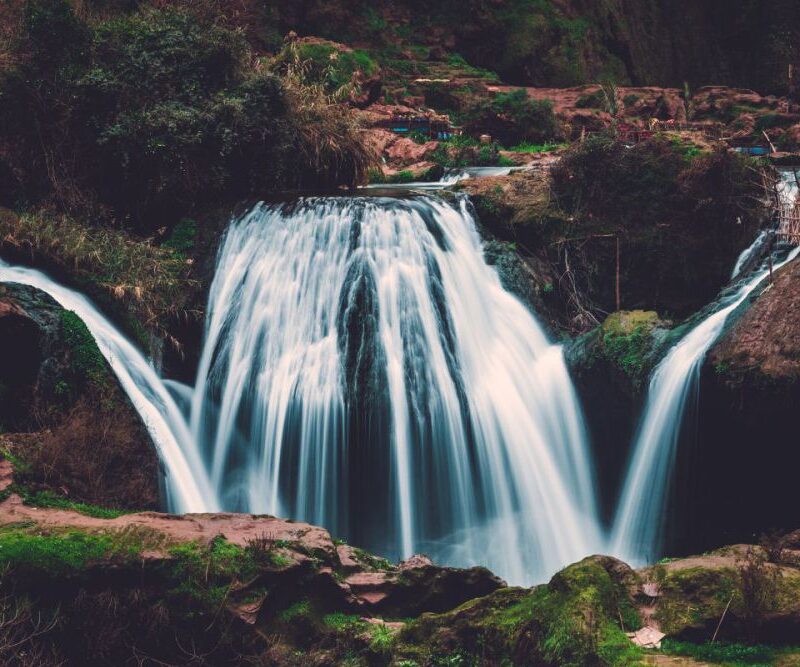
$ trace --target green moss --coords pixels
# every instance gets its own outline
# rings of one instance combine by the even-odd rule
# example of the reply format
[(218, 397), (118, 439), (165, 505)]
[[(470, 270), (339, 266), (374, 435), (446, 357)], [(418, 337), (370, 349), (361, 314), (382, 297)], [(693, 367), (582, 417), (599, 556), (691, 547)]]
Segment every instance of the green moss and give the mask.
[(778, 647), (762, 645), (749, 645), (723, 642), (705, 643), (684, 642), (668, 638), (662, 642), (662, 649), (666, 654), (690, 657), (699, 661), (709, 662), (727, 667), (751, 666), (766, 667), (776, 664), (780, 656), (798, 650), (784, 647)]
[(309, 600), (302, 600), (292, 604), (278, 614), (278, 618), (283, 622), (288, 623), (304, 617), (308, 617), (311, 613), (311, 605)]
[(80, 572), (93, 562), (116, 558), (129, 559), (137, 553), (136, 547), (127, 543), (115, 540), (114, 535), (103, 533), (88, 533), (75, 530), (40, 532), (33, 528), (0, 527), (0, 563), (13, 568), (45, 572), (53, 576), (64, 576)]
[(41, 491), (31, 491), (19, 485), (14, 485), (13, 492), (19, 494), (25, 504), (41, 508), (49, 508), (73, 511), (96, 518), (111, 519), (133, 512), (114, 508), (109, 508), (78, 502), (72, 501), (49, 490)]
[(353, 547), (352, 550), (353, 555), (358, 562), (364, 566), (373, 570), (380, 570), (384, 571), (389, 570), (393, 567), (387, 559), (375, 556), (359, 548)]
[(108, 371), (105, 359), (99, 349), (96, 342), (83, 321), (74, 312), (63, 310), (60, 316), (61, 331), (65, 342), (69, 347), (71, 352), (71, 366), (73, 371), (78, 378), (85, 381), (89, 381), (101, 387), (106, 385), (108, 381)]
[(702, 567), (688, 568), (671, 571), (661, 567), (656, 573), (659, 580), (660, 596), (657, 618), (662, 629), (667, 634), (676, 633), (688, 627), (703, 626), (718, 620), (725, 607), (737, 591), (738, 581), (736, 572), (729, 568), (706, 568)]
[(652, 332), (659, 322), (658, 314), (652, 311), (622, 311), (609, 315), (602, 326), (602, 344), (605, 355), (620, 367), (635, 382), (641, 382), (647, 368), (647, 355), (652, 351)]

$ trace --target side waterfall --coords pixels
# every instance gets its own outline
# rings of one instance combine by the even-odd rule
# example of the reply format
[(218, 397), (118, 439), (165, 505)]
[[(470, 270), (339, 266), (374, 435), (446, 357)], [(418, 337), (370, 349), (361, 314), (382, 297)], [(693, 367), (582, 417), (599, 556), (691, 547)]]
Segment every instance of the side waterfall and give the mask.
[[(612, 529), (610, 551), (627, 562), (637, 564), (649, 562), (658, 555), (663, 531), (663, 521), (684, 413), (689, 401), (696, 396), (700, 370), (705, 356), (722, 332), (728, 318), (765, 279), (770, 271), (764, 264), (723, 293), (711, 309), (710, 313), (673, 346), (653, 371), (644, 410)], [(764, 242), (765, 237), (760, 234), (752, 245), (742, 253), (736, 263), (735, 276)], [(782, 195), (785, 205), (791, 204), (797, 196), (797, 189), (784, 177)], [(800, 253), (800, 248), (796, 248), (787, 254), (784, 249), (778, 249), (785, 257), (774, 265), (775, 270), (792, 260)]]
[(46, 292), (65, 309), (73, 311), (83, 320), (145, 425), (153, 440), (165, 470), (169, 507), (176, 512), (216, 511), (220, 509), (182, 414), (153, 367), (133, 345), (82, 295), (60, 285), (41, 272), (28, 268), (12, 267), (0, 260), (0, 283), (10, 282), (28, 285)]
[(423, 551), (444, 562), (462, 565), (484, 564), (515, 583), (536, 581), (600, 547), (592, 469), (581, 415), (559, 346), (551, 344), (527, 308), (502, 288), (497, 272), (484, 262), (481, 243), (465, 200), (452, 206), (433, 198), (307, 198), (286, 206), (259, 205), (231, 225), (223, 241), (209, 299), (206, 335), (189, 417), (192, 434), (214, 490), (226, 509), (290, 516), (324, 526), (353, 543), (396, 558)]

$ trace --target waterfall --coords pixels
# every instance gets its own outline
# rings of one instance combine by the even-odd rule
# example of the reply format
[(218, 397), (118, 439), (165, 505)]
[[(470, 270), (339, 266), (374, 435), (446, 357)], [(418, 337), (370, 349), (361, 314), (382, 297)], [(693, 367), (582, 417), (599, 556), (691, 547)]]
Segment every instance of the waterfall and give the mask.
[(12, 267), (0, 260), (0, 283), (19, 283), (37, 288), (48, 294), (65, 309), (75, 312), (86, 325), (150, 434), (165, 470), (168, 501), (172, 510), (178, 512), (216, 511), (220, 509), (180, 409), (152, 366), (124, 336), (82, 295), (60, 285), (41, 272), (28, 268)]
[(599, 546), (592, 468), (581, 415), (559, 346), (551, 344), (529, 311), (502, 287), (497, 273), (484, 262), (481, 243), (465, 199), (453, 206), (431, 197), (404, 198), (308, 198), (285, 206), (259, 205), (231, 225), (223, 241), (210, 293), (205, 340), (189, 415), (192, 435), (214, 490), (226, 509), (290, 516), (323, 526), (354, 543), (395, 558), (423, 550), (444, 562), (462, 565), (484, 564), (515, 583), (537, 581)]
[[(639, 564), (650, 562), (658, 555), (664, 527), (663, 523), (678, 443), (687, 404), (697, 396), (700, 369), (706, 354), (721, 334), (730, 315), (762, 284), (769, 271), (768, 265), (761, 265), (754, 272), (723, 292), (704, 318), (673, 346), (653, 371), (643, 412), (612, 529), (610, 551), (630, 563)], [(734, 276), (758, 250), (764, 239), (760, 236), (739, 256)], [(774, 265), (775, 270), (797, 257), (800, 247), (786, 253), (786, 248), (781, 248), (774, 254), (785, 257)], [(782, 198), (792, 199), (797, 196), (797, 188), (788, 186), (785, 176)]]
[(24, 283), (42, 289), (85, 322), (153, 438), (166, 471), (171, 511), (226, 510), (276, 514), (320, 524), (355, 544), (397, 559), (422, 550), (447, 565), (486, 565), (515, 584), (540, 581), (568, 563), (602, 549), (591, 463), (581, 412), (559, 346), (552, 344), (527, 308), (503, 288), (496, 271), (484, 262), (481, 243), (465, 197), (451, 205), (433, 197), (302, 199), (288, 206), (258, 206), (232, 223), (223, 240), (209, 297), (205, 339), (194, 387), (159, 378), (154, 368), (83, 296), (56, 283), (39, 271), (0, 264), (0, 282)]

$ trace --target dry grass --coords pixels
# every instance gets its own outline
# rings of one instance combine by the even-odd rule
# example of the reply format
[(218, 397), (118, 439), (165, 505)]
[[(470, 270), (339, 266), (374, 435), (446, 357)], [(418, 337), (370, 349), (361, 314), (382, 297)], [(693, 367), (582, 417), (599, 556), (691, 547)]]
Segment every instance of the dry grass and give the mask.
[(353, 91), (352, 84), (343, 86), (332, 96), (327, 95), (322, 84), (309, 82), (307, 74), (309, 65), (298, 57), (297, 50), (290, 45), (287, 50), (290, 56), (282, 77), (296, 127), (302, 139), (301, 146), (303, 161), (314, 172), (325, 175), (328, 184), (366, 184), (369, 169), (379, 164), (378, 154), (366, 143), (362, 122), (354, 111), (343, 104)]
[(190, 278), (191, 262), (172, 250), (156, 247), (146, 240), (135, 240), (122, 231), (103, 227), (86, 226), (65, 215), (52, 214), (45, 211), (29, 212), (18, 216), (7, 210), (0, 210), (0, 247), (12, 248), (16, 255), (28, 253), (36, 263), (63, 271), (74, 278), (76, 282), (94, 287), (122, 305), (146, 328), (161, 335), (165, 334), (163, 323), (171, 316), (197, 316), (186, 305), (198, 283)]

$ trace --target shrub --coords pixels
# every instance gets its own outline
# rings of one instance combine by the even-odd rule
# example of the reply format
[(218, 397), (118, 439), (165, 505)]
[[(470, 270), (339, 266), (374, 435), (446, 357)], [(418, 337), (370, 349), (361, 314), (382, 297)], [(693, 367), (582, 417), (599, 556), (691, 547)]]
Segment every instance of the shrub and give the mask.
[(523, 88), (509, 93), (499, 93), (490, 101), (482, 100), (464, 112), (467, 127), (472, 134), (483, 133), (490, 134), (503, 145), (513, 145), (521, 142), (542, 143), (560, 138), (562, 133), (550, 100), (541, 100), (531, 99)]
[[(332, 110), (317, 88), (303, 91), (299, 79), (287, 80), (253, 66), (243, 34), (178, 8), (146, 9), (89, 25), (77, 18), (66, 0), (31, 0), (16, 51), (18, 64), (0, 77), (0, 156), (7, 162), (0, 172), (7, 185), (0, 194), (0, 203), (15, 205), (48, 200), (68, 210), (100, 214), (132, 222), (140, 229), (151, 230), (186, 214), (205, 202), (305, 184), (352, 184), (362, 177), (371, 158), (346, 110)], [(371, 69), (370, 61), (361, 51), (341, 55), (337, 77), (342, 78), (357, 68)]]
[(604, 109), (606, 100), (605, 95), (602, 89), (599, 89), (595, 91), (581, 95), (576, 101), (575, 106), (582, 109), (591, 108)]
[(744, 557), (738, 561), (740, 610), (747, 624), (748, 631), (755, 637), (765, 616), (776, 608), (779, 588), (780, 573), (778, 569), (767, 563), (764, 554), (759, 550), (749, 547)]

